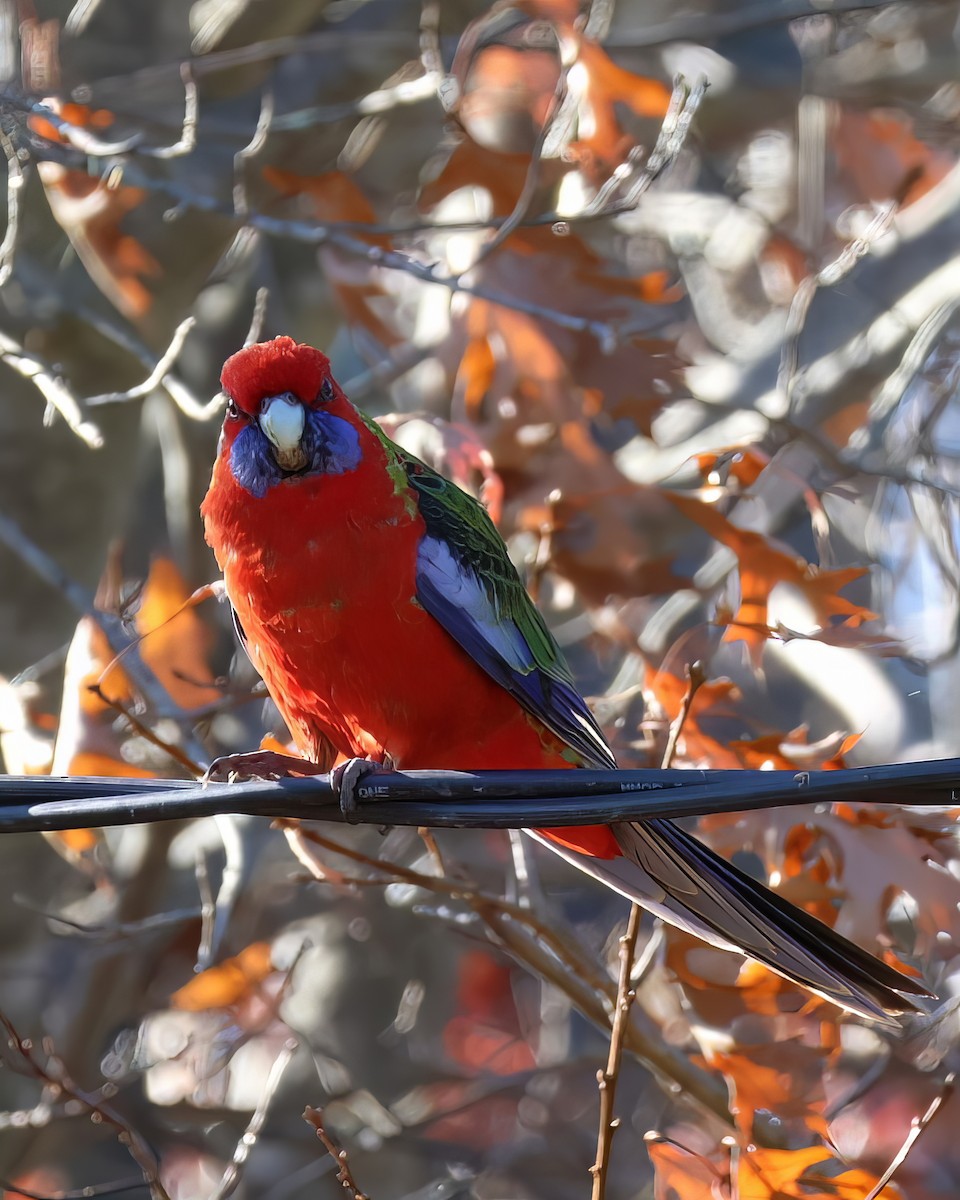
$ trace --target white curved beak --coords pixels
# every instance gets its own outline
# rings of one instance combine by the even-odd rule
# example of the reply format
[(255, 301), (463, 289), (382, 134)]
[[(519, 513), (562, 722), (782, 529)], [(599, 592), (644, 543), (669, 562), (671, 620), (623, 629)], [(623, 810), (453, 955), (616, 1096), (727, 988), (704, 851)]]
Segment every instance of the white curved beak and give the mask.
[(263, 403), (258, 419), (260, 427), (274, 448), (274, 456), (279, 466), (285, 470), (298, 470), (306, 465), (306, 455), (302, 446), (302, 439), (305, 423), (305, 413), (302, 403), (290, 392), (267, 398)]

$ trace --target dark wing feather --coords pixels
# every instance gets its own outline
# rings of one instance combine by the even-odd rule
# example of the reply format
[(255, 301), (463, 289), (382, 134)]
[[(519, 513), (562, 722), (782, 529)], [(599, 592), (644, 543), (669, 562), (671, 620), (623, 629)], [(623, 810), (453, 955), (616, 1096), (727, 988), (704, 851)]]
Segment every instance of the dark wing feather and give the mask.
[(417, 500), (427, 530), (418, 552), (417, 585), (419, 602), (496, 682), (576, 753), (581, 765), (615, 768), (615, 758), (593, 716), (577, 690), (568, 667), (557, 644), (519, 578), (501, 538), (484, 507), (445, 478), (398, 448), (397, 452)]

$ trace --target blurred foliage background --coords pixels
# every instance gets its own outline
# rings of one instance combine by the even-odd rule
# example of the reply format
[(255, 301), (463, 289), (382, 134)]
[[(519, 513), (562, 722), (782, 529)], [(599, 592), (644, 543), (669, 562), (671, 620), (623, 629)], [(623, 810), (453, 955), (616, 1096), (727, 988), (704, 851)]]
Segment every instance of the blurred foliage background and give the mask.
[[(249, 337), (287, 333), (327, 349), (346, 391), (409, 447), (485, 499), (625, 766), (659, 765), (678, 719), (675, 766), (807, 768), (957, 754), (958, 534), (958, 6), (955, 2), (452, 0), (1, 0), (0, 138), (9, 176), (0, 256), (0, 751), (8, 774), (189, 775), (216, 755), (286, 736), (233, 638), (227, 613), (201, 590), (215, 570), (196, 515), (217, 444), (219, 365)], [(324, 830), (226, 818), (0, 842), (0, 1004), (7, 1036), (0, 1073), (0, 1176), (9, 1196), (134, 1193), (186, 1198), (369, 1195), (374, 1200), (585, 1196), (597, 1141), (597, 1069), (605, 1062), (625, 904), (518, 836)], [(755, 966), (643, 921), (616, 1111), (622, 1119), (601, 1193), (658, 1200), (955, 1197), (960, 1177), (953, 1092), (960, 859), (949, 813), (842, 805), (701, 820), (710, 844), (879, 955), (927, 978), (943, 1006), (894, 1035), (847, 1020)], [(353, 1175), (337, 1180), (341, 1144)]]

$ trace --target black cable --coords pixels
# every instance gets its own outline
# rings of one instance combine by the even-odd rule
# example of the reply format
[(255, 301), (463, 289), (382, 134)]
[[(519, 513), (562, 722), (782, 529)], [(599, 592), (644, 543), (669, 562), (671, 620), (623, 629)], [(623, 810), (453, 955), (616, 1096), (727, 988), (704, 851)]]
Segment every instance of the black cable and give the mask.
[[(367, 824), (448, 827), (508, 828), (599, 824), (653, 817), (682, 817), (774, 807), (841, 801), (937, 807), (956, 804), (960, 780), (960, 758), (832, 771), (723, 771), (719, 770), (384, 772), (367, 778), (359, 789), (358, 820)], [(296, 817), (337, 821), (344, 820), (327, 776), (204, 785), (188, 781), (103, 778), (0, 777), (0, 834), (193, 818), (227, 812), (272, 817)]]

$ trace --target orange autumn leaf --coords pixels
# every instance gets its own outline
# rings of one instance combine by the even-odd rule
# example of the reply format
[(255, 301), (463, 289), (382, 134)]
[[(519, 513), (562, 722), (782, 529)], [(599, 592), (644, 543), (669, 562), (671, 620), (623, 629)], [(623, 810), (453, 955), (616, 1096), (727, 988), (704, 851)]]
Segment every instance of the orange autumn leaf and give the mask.
[[(717, 679), (705, 683), (698, 688), (692, 699), (682, 727), (678, 747), (678, 754), (685, 763), (720, 768), (734, 769), (741, 765), (725, 744), (709, 733), (703, 726), (703, 719), (732, 713), (738, 700), (743, 699), (737, 686), (730, 679)], [(662, 711), (665, 721), (671, 723), (677, 719), (690, 687), (690, 682), (661, 664), (659, 669), (647, 668), (645, 675), (645, 692)]]
[[(851, 1169), (837, 1173), (829, 1173), (824, 1168), (840, 1164), (826, 1146), (796, 1149), (754, 1148), (740, 1155), (737, 1183), (739, 1200), (862, 1200), (878, 1182), (878, 1176), (861, 1169)], [(901, 1200), (901, 1191), (896, 1185), (887, 1185), (878, 1195), (877, 1200)]]
[(795, 986), (753, 960), (740, 960), (724, 951), (707, 946), (689, 934), (671, 929), (665, 932), (666, 944), (665, 964), (672, 975), (682, 984), (687, 1002), (692, 1010), (708, 1023), (717, 1027), (728, 1027), (747, 1012), (772, 1017), (787, 1012), (796, 1012), (809, 998)]
[(738, 1189), (741, 1200), (778, 1200), (782, 1197), (804, 1194), (794, 1190), (800, 1178), (807, 1169), (831, 1157), (829, 1150), (824, 1145), (797, 1149), (758, 1148), (742, 1155), (738, 1173)]
[(715, 509), (690, 496), (677, 493), (664, 493), (678, 510), (735, 553), (738, 561), (740, 588), (740, 604), (724, 635), (726, 641), (742, 640), (746, 643), (754, 662), (758, 663), (764, 642), (773, 634), (768, 619), (769, 594), (777, 584), (789, 584), (802, 592), (820, 626), (828, 626), (836, 616), (845, 618), (845, 623), (853, 627), (876, 618), (877, 614), (838, 594), (844, 587), (867, 574), (867, 568), (853, 567), (823, 571), (793, 552), (776, 546), (771, 540), (756, 532), (739, 528)]
[(24, 1171), (13, 1178), (9, 1187), (0, 1192), (1, 1200), (34, 1200), (38, 1196), (52, 1196), (65, 1191), (68, 1186), (68, 1178), (64, 1172), (57, 1167), (45, 1165)]
[[(135, 696), (121, 658), (116, 657), (99, 625), (91, 618), (83, 618), (78, 624), (66, 661), (62, 703), (51, 770), (53, 774), (114, 776), (138, 778), (153, 777), (157, 772), (127, 760), (123, 753), (123, 734), (115, 726), (117, 710), (109, 701), (128, 707)], [(186, 606), (191, 594), (173, 561), (159, 557), (153, 561), (134, 622), (142, 637), (138, 652), (176, 704), (188, 710), (215, 701), (220, 695), (206, 661), (213, 637), (191, 607)]]
[(848, 106), (841, 106), (832, 130), (834, 151), (839, 166), (857, 188), (857, 199), (878, 202), (895, 200), (904, 205), (909, 205), (927, 193), (947, 175), (954, 165), (954, 157), (946, 148), (918, 138), (914, 131), (914, 121), (904, 113), (889, 109), (873, 109), (863, 112)]
[(175, 563), (165, 557), (156, 557), (151, 564), (136, 616), (137, 631), (141, 635), (140, 652), (142, 658), (178, 706), (189, 709), (213, 702), (220, 696), (207, 662), (213, 639), (211, 632), (189, 603), (192, 594)]
[(646, 1134), (647, 1153), (655, 1170), (654, 1200), (729, 1200), (729, 1174), (725, 1164), (716, 1163), (712, 1157), (692, 1150), (672, 1140), (653, 1134)]
[(749, 769), (804, 770), (838, 770), (847, 768), (845, 757), (861, 739), (861, 733), (833, 734), (814, 744), (808, 743), (806, 727), (800, 727), (784, 734), (772, 733), (747, 740), (731, 740), (728, 746), (737, 756), (742, 766)]
[(744, 446), (697, 454), (695, 460), (700, 474), (712, 484), (729, 485), (730, 480), (735, 481), (742, 490), (749, 489), (770, 462), (769, 455), (755, 447)]
[(80, 776), (95, 776), (133, 778), (155, 778), (156, 772), (105, 754), (80, 751), (72, 756), (70, 763), (70, 774)]
[[(832, 1170), (842, 1164), (825, 1145), (795, 1148), (739, 1147), (734, 1161), (728, 1147), (725, 1152), (699, 1153), (674, 1140), (647, 1134), (647, 1149), (655, 1171), (654, 1193), (656, 1200), (755, 1200), (862, 1200), (878, 1184), (878, 1177), (862, 1169)], [(878, 1200), (902, 1200), (902, 1193), (895, 1184), (889, 1184), (878, 1194)], [(731, 1177), (736, 1170), (735, 1188)]]
[(243, 1000), (265, 979), (273, 972), (270, 943), (256, 942), (248, 946), (239, 954), (201, 972), (173, 994), (170, 999), (171, 1007), (178, 1010), (195, 1012), (231, 1006)]
[(446, 1025), (443, 1032), (443, 1042), (445, 1053), (455, 1062), (472, 1071), (490, 1072), (494, 1074), (507, 1075), (532, 1069), (536, 1065), (532, 1050), (519, 1036), (491, 1026), (485, 1025), (462, 1016), (454, 1016)]
[[(126, 316), (135, 319), (143, 316), (151, 306), (153, 299), (146, 282), (162, 275), (161, 264), (136, 238), (122, 229), (124, 217), (143, 203), (147, 193), (143, 189), (112, 181), (108, 183), (79, 170), (54, 161), (39, 161), (36, 168), (44, 187), (51, 212), (68, 237), (95, 284)], [(48, 99), (45, 104), (73, 126), (100, 131), (113, 124), (113, 114), (106, 110)], [(40, 115), (28, 119), (35, 132), (51, 140), (62, 143), (66, 140), (50, 121)]]
[(754, 1045), (742, 1045), (728, 1052), (714, 1050), (708, 1056), (708, 1064), (724, 1074), (731, 1092), (731, 1111), (745, 1139), (752, 1139), (754, 1116), (757, 1110), (770, 1111), (782, 1120), (799, 1118), (808, 1129), (826, 1136), (827, 1131), (826, 1102), (822, 1073), (828, 1059), (821, 1046), (811, 1046), (792, 1038)]
[[(372, 224), (376, 221), (376, 214), (366, 197), (354, 180), (343, 171), (335, 170), (316, 176), (306, 176), (267, 165), (262, 172), (264, 180), (285, 198), (307, 196), (312, 214), (320, 221)], [(402, 340), (377, 308), (377, 302), (387, 297), (387, 292), (379, 283), (370, 265), (354, 257), (349, 257), (333, 248), (324, 248), (320, 251), (326, 275), (349, 321), (366, 329), (385, 347), (397, 345)], [(365, 233), (362, 229), (350, 231), (355, 236), (385, 248), (391, 247), (390, 237), (383, 234)]]
[(615, 64), (603, 48), (588, 38), (581, 41), (577, 57), (577, 65), (582, 68), (583, 87), (582, 100), (589, 113), (590, 121), (581, 130), (579, 140), (570, 147), (572, 156), (579, 159), (584, 167), (593, 174), (601, 174), (623, 161), (635, 143), (633, 138), (623, 131), (616, 107), (621, 104), (641, 117), (663, 119), (670, 103), (671, 91), (660, 81), (637, 75)]
[[(359, 224), (374, 224), (377, 217), (370, 203), (356, 182), (345, 172), (338, 170), (329, 171), (316, 176), (307, 176), (265, 165), (262, 173), (265, 180), (285, 197), (304, 195), (309, 196), (316, 218), (327, 221), (347, 221)], [(361, 230), (359, 235), (379, 245), (387, 246), (391, 243), (388, 235), (366, 234)]]

